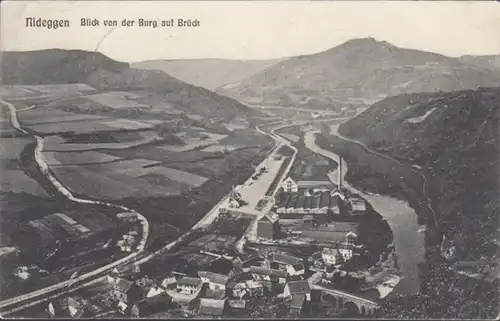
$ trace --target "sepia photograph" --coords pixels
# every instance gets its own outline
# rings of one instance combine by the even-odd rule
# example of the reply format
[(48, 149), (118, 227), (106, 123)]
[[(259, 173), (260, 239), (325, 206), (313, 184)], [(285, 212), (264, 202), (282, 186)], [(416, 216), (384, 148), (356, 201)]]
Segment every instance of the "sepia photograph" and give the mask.
[(500, 319), (500, 1), (55, 1), (9, 0), (1, 2), (0, 57), (0, 316), (4, 318), (79, 319), (147, 318), (165, 319)]

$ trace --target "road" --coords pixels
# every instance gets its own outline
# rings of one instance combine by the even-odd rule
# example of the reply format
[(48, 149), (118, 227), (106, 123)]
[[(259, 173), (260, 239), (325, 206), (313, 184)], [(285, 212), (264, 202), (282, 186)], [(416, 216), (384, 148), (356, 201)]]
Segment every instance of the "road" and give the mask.
[(279, 109), (290, 110), (307, 112), (312, 113), (316, 112), (318, 113), (322, 113), (333, 114), (338, 115), (338, 113), (334, 111), (326, 109), (315, 109), (307, 108), (293, 107), (273, 106), (265, 106), (249, 104), (244, 104), (247, 106), (251, 108), (260, 109)]
[[(144, 252), (145, 245), (149, 236), (149, 224), (146, 218), (142, 215), (134, 210), (123, 206), (105, 202), (86, 199), (75, 197), (52, 173), (43, 156), (44, 139), (37, 135), (31, 134), (20, 125), (17, 115), (17, 111), (14, 105), (8, 102), (0, 100), (1, 104), (8, 107), (10, 114), (10, 120), (13, 127), (17, 130), (36, 139), (35, 160), (41, 172), (65, 198), (71, 201), (78, 203), (101, 205), (118, 209), (136, 214), (143, 228), (142, 238), (137, 247), (136, 251), (112, 263), (106, 265), (95, 270), (72, 279), (67, 280), (42, 289), (38, 290), (15, 297), (0, 301), (0, 309), (2, 312), (2, 316), (26, 308), (23, 305), (17, 306), (13, 309), (9, 309), (11, 306), (42, 297), (46, 300), (48, 295), (55, 292), (59, 295), (64, 294), (64, 291), (76, 284), (87, 281), (94, 282), (96, 277), (100, 276), (120, 265), (129, 263), (135, 259)], [(86, 283), (78, 284), (79, 287)]]

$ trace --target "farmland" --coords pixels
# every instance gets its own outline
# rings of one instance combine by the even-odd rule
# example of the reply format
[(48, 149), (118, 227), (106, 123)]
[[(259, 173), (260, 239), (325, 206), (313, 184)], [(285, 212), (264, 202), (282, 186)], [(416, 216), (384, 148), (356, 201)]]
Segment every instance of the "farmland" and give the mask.
[[(259, 134), (245, 120), (212, 114), (205, 116), (206, 108), (185, 108), (185, 101), (177, 101), (170, 96), (142, 90), (96, 92), (92, 88), (73, 86), (65, 94), (57, 93), (47, 97), (40, 93), (57, 89), (55, 85), (46, 87), (29, 86), (32, 95), (26, 94), (21, 102), (16, 102), (16, 108), (23, 110), (18, 113), (20, 124), (44, 138), (43, 155), (51, 170), (60, 182), (77, 196), (94, 199), (107, 200), (128, 206), (144, 214), (155, 227), (152, 232), (150, 245), (156, 247), (189, 228), (235, 185), (244, 181), (254, 170), (254, 166), (263, 159), (273, 142), (269, 137)], [(11, 142), (10, 153), (18, 156), (30, 142), (22, 137), (18, 143)], [(30, 189), (5, 185), (5, 191), (26, 191)], [(24, 162), (30, 166), (30, 171), (36, 171), (33, 160), (26, 158)], [(11, 176), (24, 173), (14, 167)], [(2, 155), (8, 154), (7, 148), (2, 143)], [(9, 90), (25, 91), (23, 85)], [(1, 161), (12, 167), (11, 161)]]
[(55, 166), (63, 164), (66, 165), (75, 165), (94, 164), (110, 162), (115, 161), (121, 159), (118, 157), (103, 153), (94, 151), (74, 152), (49, 152), (43, 152), (46, 161), (49, 166)]
[(190, 188), (199, 186), (206, 182), (207, 178), (171, 168), (160, 166), (155, 166), (145, 167), (145, 166), (158, 164), (159, 162), (142, 159), (135, 159), (133, 160), (125, 160), (102, 164), (82, 165), (60, 165), (53, 168), (53, 170), (59, 179), (71, 190), (79, 194), (89, 196), (93, 198), (118, 199), (129, 197), (141, 197), (175, 195), (187, 190)]
[(278, 134), (293, 135), (299, 138), (298, 142), (293, 142), (294, 146), (299, 150), (294, 164), (291, 169), (290, 174), (293, 178), (303, 180), (329, 180), (328, 174), (336, 168), (337, 164), (331, 160), (320, 155), (312, 152), (304, 146), (304, 136), (302, 126), (290, 126), (278, 130)]
[(25, 193), (42, 197), (48, 197), (48, 195), (45, 191), (33, 178), (26, 175), (19, 161), (22, 151), (30, 144), (34, 144), (34, 140), (29, 137), (0, 137), (0, 191), (4, 192)]

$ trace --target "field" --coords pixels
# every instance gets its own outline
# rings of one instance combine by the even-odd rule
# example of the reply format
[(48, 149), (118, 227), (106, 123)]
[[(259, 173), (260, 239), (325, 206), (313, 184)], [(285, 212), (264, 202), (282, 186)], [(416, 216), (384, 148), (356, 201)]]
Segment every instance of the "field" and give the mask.
[[(190, 109), (181, 102), (171, 101), (162, 95), (138, 91), (97, 93), (93, 91), (79, 92), (74, 88), (65, 94), (29, 94), (22, 88), (15, 89), (24, 91), (23, 100), (15, 103), (16, 108), (24, 110), (19, 113), (20, 124), (38, 133), (44, 138), (43, 155), (57, 179), (77, 196), (93, 199), (106, 200), (126, 205), (145, 215), (153, 228), (149, 245), (158, 248), (190, 227), (230, 190), (232, 185), (240, 184), (251, 175), (255, 166), (272, 146), (272, 140), (250, 128), (248, 122), (228, 117), (218, 117), (199, 110), (202, 105)], [(11, 153), (12, 157), (18, 156), (30, 140), (20, 139), (18, 143), (11, 137), (9, 143), (0, 145), (2, 156)], [(5, 167), (13, 170), (8, 177), (24, 174), (10, 158), (1, 161)], [(30, 188), (18, 187), (2, 184), (2, 191), (35, 191)], [(32, 152), (26, 156), (31, 170), (36, 172), (36, 165), (32, 159)], [(28, 176), (14, 180), (27, 185)], [(4, 121), (3, 126), (8, 129), (9, 123)], [(55, 89), (47, 86), (44, 91)]]
[(2, 137), (0, 140), (0, 159), (18, 159), (25, 147), (30, 143), (34, 143), (36, 141), (29, 137), (11, 137), (13, 138)]
[(42, 187), (33, 179), (29, 177), (21, 170), (11, 170), (13, 169), (5, 170), (2, 169), (0, 177), (0, 192), (26, 193), (42, 197), (48, 197), (48, 195)]
[(28, 137), (13, 137), (9, 138), (3, 137), (0, 140), (0, 192), (26, 193), (42, 197), (48, 197), (48, 195), (42, 187), (32, 178), (26, 175), (19, 162), (20, 157), (22, 152), (29, 143), (34, 143), (34, 140)]
[(9, 137), (16, 136), (18, 133), (18, 131), (14, 128), (12, 126), (9, 119), (5, 117), (1, 117), (3, 118), (0, 118), (0, 137)]
[[(90, 142), (84, 140), (71, 143), (72, 139), (66, 139), (61, 136), (50, 136), (45, 139), (44, 151), (89, 151), (99, 149), (127, 149), (132, 147), (139, 146), (157, 141), (161, 141), (163, 139), (156, 132), (144, 131), (143, 132), (125, 133), (111, 133), (102, 140), (109, 140), (106, 142), (99, 142), (99, 135), (102, 139), (103, 135), (94, 134), (86, 136)], [(137, 139), (131, 139), (130, 134), (135, 135)]]
[(104, 120), (105, 119), (112, 120), (112, 118), (101, 116), (82, 114), (73, 113), (50, 108), (44, 108), (38, 107), (32, 109), (19, 112), (18, 117), (21, 124), (28, 126), (40, 125), (45, 124), (54, 124), (66, 122), (75, 122), (76, 124), (82, 121)]
[(118, 157), (99, 152), (93, 151), (86, 151), (82, 152), (43, 152), (43, 155), (46, 161), (49, 166), (66, 165), (78, 165), (93, 164), (110, 162), (119, 160), (120, 158)]
[(141, 121), (119, 118), (113, 118), (109, 117), (63, 111), (53, 108), (36, 107), (19, 113), (20, 122), (34, 131), (41, 134), (60, 133), (64, 133), (85, 134), (104, 131), (141, 130), (150, 129), (155, 125), (162, 123), (160, 120), (153, 120)]
[(24, 98), (34, 96), (38, 97), (41, 96), (54, 96), (71, 95), (88, 93), (96, 91), (96, 89), (88, 85), (84, 84), (58, 84), (56, 85), (4, 85), (0, 86), (0, 95), (5, 97), (14, 98)]
[(133, 100), (138, 98), (142, 96), (133, 93), (123, 92), (109, 92), (105, 93), (101, 93), (87, 96), (86, 98), (103, 105), (107, 106), (111, 108), (150, 108), (150, 106), (143, 104), (137, 102)]
[(144, 159), (135, 159), (133, 160), (125, 160), (99, 164), (85, 165), (63, 165), (55, 166), (53, 170), (58, 178), (64, 184), (74, 192), (95, 198), (118, 199), (130, 197), (166, 196), (178, 194), (190, 188), (199, 186), (207, 181), (207, 178), (186, 172), (162, 166), (150, 166), (159, 164), (158, 162)]
[(293, 135), (300, 139), (292, 144), (299, 150), (294, 164), (291, 169), (290, 174), (295, 180), (308, 180), (312, 181), (316, 180), (320, 181), (325, 180), (329, 181), (328, 174), (336, 168), (336, 163), (329, 159), (314, 153), (305, 147), (303, 139), (304, 139), (304, 135), (302, 131), (303, 126), (291, 126), (278, 130), (279, 134), (284, 136)]
[(201, 150), (201, 151), (209, 153), (219, 152), (224, 153), (226, 152), (230, 152), (238, 148), (239, 147), (227, 145), (222, 145), (214, 144), (216, 145), (211, 145)]
[(182, 132), (175, 135), (182, 139), (185, 145), (179, 146), (165, 145), (160, 148), (176, 152), (184, 152), (215, 144), (221, 140), (227, 137), (229, 135), (222, 135), (208, 132), (204, 131), (200, 131), (193, 135), (192, 133)]

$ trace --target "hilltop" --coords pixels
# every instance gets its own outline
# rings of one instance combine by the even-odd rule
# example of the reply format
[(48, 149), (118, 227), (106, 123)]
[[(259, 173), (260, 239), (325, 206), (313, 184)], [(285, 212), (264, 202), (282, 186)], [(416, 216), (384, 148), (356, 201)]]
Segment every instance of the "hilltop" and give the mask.
[(3, 52), (1, 58), (2, 84), (38, 85), (43, 84), (67, 84), (82, 83), (87, 84), (101, 91), (112, 90), (143, 90), (147, 91), (163, 100), (168, 100), (184, 110), (205, 116), (236, 117), (246, 117), (258, 115), (258, 113), (233, 99), (218, 95), (206, 89), (191, 85), (177, 79), (162, 71), (133, 68), (127, 63), (116, 61), (100, 53), (75, 50), (50, 49), (46, 50), (23, 52)]
[(418, 50), (401, 48), (384, 41), (378, 41), (372, 38), (350, 40), (331, 49), (316, 54), (294, 57), (278, 63), (241, 81), (219, 87), (217, 92), (237, 99), (246, 103), (265, 105), (273, 105), (330, 109), (352, 108), (358, 106), (365, 106), (389, 96), (407, 93), (449, 91), (467, 89), (475, 89), (480, 86), (496, 86), (500, 84), (500, 72), (467, 64), (456, 58)]

